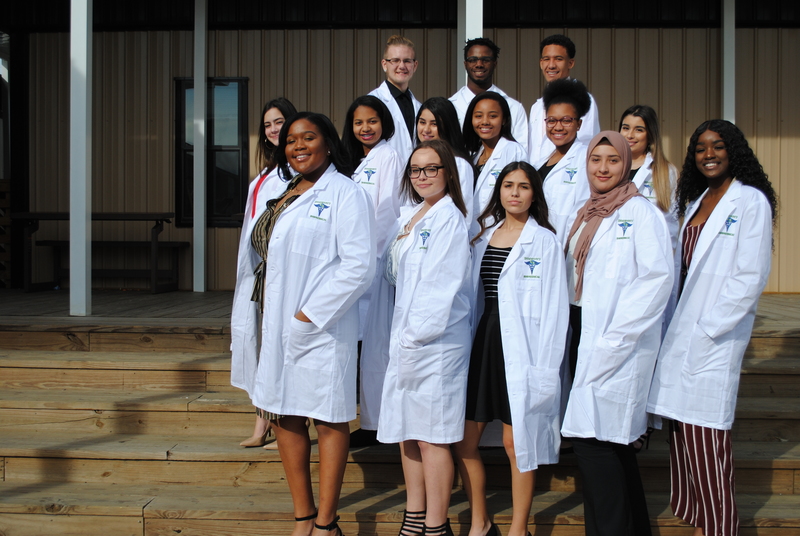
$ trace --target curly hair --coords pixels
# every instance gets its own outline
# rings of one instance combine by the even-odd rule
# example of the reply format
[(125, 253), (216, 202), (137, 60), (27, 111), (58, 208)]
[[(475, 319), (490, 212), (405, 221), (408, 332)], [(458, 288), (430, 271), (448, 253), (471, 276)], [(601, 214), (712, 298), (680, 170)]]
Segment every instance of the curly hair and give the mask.
[(528, 213), (540, 226), (549, 230), (555, 234), (555, 230), (549, 221), (549, 210), (544, 193), (542, 180), (535, 168), (525, 161), (518, 161), (507, 164), (502, 170), (496, 181), (491, 197), (485, 208), (477, 220), (480, 226), (480, 232), (470, 241), (474, 245), (489, 227), (505, 219), (506, 212), (500, 199), (500, 193), (505, 177), (513, 171), (520, 170), (524, 173), (530, 183), (533, 194), (533, 200), (528, 209)]
[(465, 62), (470, 48), (474, 46), (484, 46), (492, 50), (494, 60), (497, 60), (499, 56), (500, 48), (490, 39), (482, 37), (467, 40), (463, 50)]
[(568, 36), (561, 34), (554, 34), (547, 37), (540, 42), (540, 57), (545, 47), (549, 45), (555, 45), (562, 46), (567, 52), (570, 59), (574, 58), (576, 53), (576, 48), (574, 43)]
[(585, 85), (580, 81), (576, 79), (565, 78), (552, 81), (545, 88), (542, 95), (545, 113), (552, 105), (559, 104), (566, 104), (571, 105), (574, 109), (578, 118), (582, 118), (589, 112), (591, 105), (591, 98)]
[(740, 129), (728, 120), (714, 119), (702, 123), (691, 136), (687, 149), (687, 153), (678, 182), (677, 189), (678, 216), (683, 217), (689, 202), (698, 198), (708, 187), (708, 181), (698, 168), (696, 160), (696, 148), (700, 135), (709, 130), (718, 134), (724, 142), (729, 161), (731, 176), (742, 183), (757, 189), (765, 195), (770, 205), (774, 225), (777, 215), (777, 198), (769, 179)]

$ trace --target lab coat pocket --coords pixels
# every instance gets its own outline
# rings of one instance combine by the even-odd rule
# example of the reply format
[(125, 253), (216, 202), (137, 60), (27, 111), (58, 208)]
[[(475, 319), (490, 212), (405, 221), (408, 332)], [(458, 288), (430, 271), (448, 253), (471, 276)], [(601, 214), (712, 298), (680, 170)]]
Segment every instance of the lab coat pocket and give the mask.
[(682, 366), (682, 372), (691, 376), (695, 376), (727, 370), (727, 352), (721, 352), (721, 347), (696, 323), (690, 337), (689, 352)]
[(552, 416), (558, 414), (560, 407), (559, 370), (533, 366), (528, 366), (526, 381), (528, 397), (527, 404), (528, 412), (536, 414)]
[(304, 322), (293, 317), (290, 321), (290, 331), (287, 343), (287, 358), (293, 365), (319, 371), (331, 372), (335, 367), (335, 357), (333, 349), (334, 339), (328, 332), (320, 329), (310, 322)]
[(298, 254), (318, 259), (326, 259), (328, 256), (328, 250), (330, 243), (330, 224), (326, 221), (320, 221), (308, 218), (298, 220), (291, 239), (291, 249), (292, 253)]
[(419, 391), (430, 372), (424, 369), (425, 362), (424, 357), (429, 356), (429, 351), (426, 352), (424, 347), (416, 348), (405, 348), (399, 345), (397, 348), (398, 370), (398, 388), (401, 390), (415, 392)]

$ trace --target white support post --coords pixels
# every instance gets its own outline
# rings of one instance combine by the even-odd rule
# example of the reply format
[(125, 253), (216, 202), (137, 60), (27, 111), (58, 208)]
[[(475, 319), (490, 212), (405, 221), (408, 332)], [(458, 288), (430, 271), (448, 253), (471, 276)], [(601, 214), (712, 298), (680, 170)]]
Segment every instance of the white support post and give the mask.
[(736, 101), (735, 97), (736, 75), (735, 63), (736, 61), (735, 53), (736, 43), (736, 19), (735, 0), (723, 0), (722, 27), (722, 117), (727, 120), (735, 123), (735, 115)]
[(457, 31), (457, 44), (456, 57), (459, 60), (456, 62), (457, 76), (457, 88), (467, 84), (467, 75), (463, 65), (463, 48), (467, 40), (483, 36), (483, 0), (458, 0)]
[(193, 188), (194, 209), (193, 216), (193, 291), (198, 292), (206, 292), (206, 126), (207, 79), (206, 60), (207, 24), (206, 0), (195, 0), (194, 51), (194, 151)]
[(70, 58), (71, 62), (70, 85), (70, 198), (69, 206), (70, 272), (70, 316), (91, 316), (91, 256), (92, 140), (92, 41), (93, 35), (92, 8), (93, 0), (71, 0)]

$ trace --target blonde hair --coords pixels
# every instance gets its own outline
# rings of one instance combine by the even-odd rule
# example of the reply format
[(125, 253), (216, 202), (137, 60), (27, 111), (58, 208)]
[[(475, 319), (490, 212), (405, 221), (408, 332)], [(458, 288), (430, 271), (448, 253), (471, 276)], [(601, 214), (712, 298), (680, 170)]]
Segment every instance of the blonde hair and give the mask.
[(411, 40), (403, 36), (395, 34), (389, 37), (386, 43), (383, 55), (384, 59), (388, 59), (386, 57), (389, 47), (394, 46), (406, 46), (410, 48), (416, 52), (414, 44)]
[(676, 168), (666, 159), (662, 144), (658, 118), (654, 109), (646, 105), (634, 105), (624, 111), (620, 119), (620, 130), (625, 118), (629, 115), (641, 118), (645, 124), (648, 143), (646, 151), (650, 152), (653, 160), (651, 167), (653, 188), (656, 194), (656, 205), (665, 213), (670, 211), (673, 201), (673, 186), (670, 180), (670, 171)]

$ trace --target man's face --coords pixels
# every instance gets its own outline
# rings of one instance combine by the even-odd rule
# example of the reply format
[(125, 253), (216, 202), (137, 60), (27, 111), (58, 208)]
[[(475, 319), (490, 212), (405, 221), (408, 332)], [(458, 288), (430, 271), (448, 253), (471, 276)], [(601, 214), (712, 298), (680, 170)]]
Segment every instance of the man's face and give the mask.
[(403, 45), (392, 45), (387, 49), (385, 58), (381, 62), (383, 68), (389, 82), (400, 88), (405, 88), (408, 84), (416, 71), (418, 64), (415, 58), (415, 51), (410, 47)]
[(569, 57), (568, 52), (564, 46), (551, 44), (544, 47), (542, 53), (540, 60), (540, 67), (546, 82), (550, 82), (554, 80), (569, 77), (570, 71), (574, 66), (574, 59)]
[(474, 45), (467, 51), (467, 58), (464, 62), (464, 66), (470, 80), (481, 87), (485, 84), (491, 84), (493, 78), (493, 74), (497, 64), (497, 60), (489, 47), (482, 45)]

